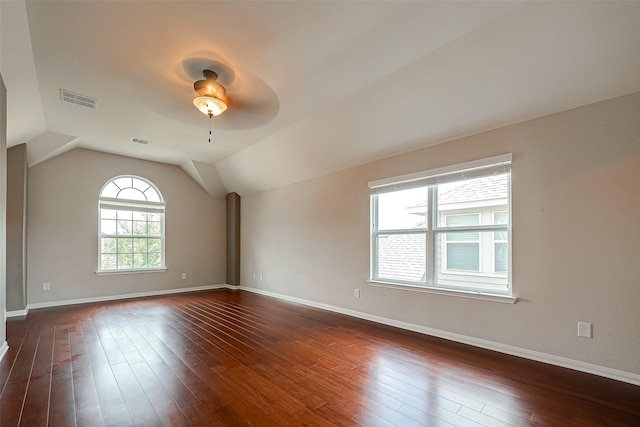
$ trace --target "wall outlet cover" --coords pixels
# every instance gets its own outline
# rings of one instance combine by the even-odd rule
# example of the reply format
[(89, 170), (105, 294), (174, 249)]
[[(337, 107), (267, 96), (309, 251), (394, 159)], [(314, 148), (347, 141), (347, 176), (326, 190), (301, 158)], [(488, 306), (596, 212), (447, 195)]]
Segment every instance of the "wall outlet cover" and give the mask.
[(587, 322), (578, 322), (578, 335), (579, 337), (592, 338), (592, 324)]

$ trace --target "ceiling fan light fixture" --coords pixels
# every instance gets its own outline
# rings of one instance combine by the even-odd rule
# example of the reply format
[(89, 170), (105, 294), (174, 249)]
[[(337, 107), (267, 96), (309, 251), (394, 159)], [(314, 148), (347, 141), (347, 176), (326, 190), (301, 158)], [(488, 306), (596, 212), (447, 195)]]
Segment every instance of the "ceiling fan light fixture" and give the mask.
[(204, 114), (210, 117), (216, 116), (222, 113), (227, 109), (227, 105), (224, 100), (226, 93), (224, 86), (217, 81), (218, 75), (216, 72), (209, 70), (204, 70), (203, 73), (204, 79), (196, 81), (194, 84), (194, 89), (198, 95), (193, 101), (194, 105)]
[(199, 109), (202, 113), (209, 116), (209, 117), (216, 116), (223, 113), (227, 108), (227, 104), (222, 100), (216, 97), (207, 95), (202, 95), (204, 96), (199, 96), (193, 99), (193, 103), (195, 107)]

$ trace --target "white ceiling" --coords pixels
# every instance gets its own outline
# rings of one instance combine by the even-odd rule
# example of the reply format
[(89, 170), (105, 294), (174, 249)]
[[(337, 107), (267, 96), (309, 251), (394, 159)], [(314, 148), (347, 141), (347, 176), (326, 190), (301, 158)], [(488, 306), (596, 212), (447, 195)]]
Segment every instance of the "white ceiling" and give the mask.
[[(292, 183), (427, 145), (631, 93), (640, 91), (640, 2), (564, 2), (240, 1), (217, 2), (157, 1), (0, 1), (1, 34), (0, 70), (8, 90), (8, 145), (26, 142), (31, 166), (75, 147), (80, 147), (179, 165), (215, 197), (230, 191), (245, 194)], [(229, 111), (210, 120), (192, 106), (193, 83), (206, 67), (218, 72), (230, 98)], [(60, 88), (98, 99), (96, 111), (60, 101)], [(130, 143), (132, 136), (153, 141), (147, 147)], [(212, 144), (208, 142), (209, 124), (213, 130)]]

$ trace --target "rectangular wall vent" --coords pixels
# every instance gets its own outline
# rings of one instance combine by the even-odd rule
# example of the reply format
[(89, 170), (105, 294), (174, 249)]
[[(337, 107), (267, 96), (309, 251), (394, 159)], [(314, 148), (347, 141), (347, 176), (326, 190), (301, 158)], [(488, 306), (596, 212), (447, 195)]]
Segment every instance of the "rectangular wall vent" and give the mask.
[(62, 89), (60, 89), (60, 97), (63, 101), (86, 107), (93, 109), (97, 109), (96, 108), (97, 99), (83, 95), (75, 93)]
[(148, 145), (151, 141), (150, 140), (146, 140), (137, 138), (133, 137), (135, 138), (131, 138), (131, 142), (144, 145)]

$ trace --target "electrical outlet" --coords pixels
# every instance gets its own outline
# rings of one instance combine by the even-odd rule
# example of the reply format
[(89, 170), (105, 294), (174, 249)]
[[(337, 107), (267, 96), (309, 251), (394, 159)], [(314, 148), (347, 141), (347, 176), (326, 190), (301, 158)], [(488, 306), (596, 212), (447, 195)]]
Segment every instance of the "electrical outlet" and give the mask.
[(43, 285), (43, 291), (49, 291), (50, 289), (50, 283), (48, 282), (44, 282)]
[(187, 274), (186, 273), (182, 273), (181, 277), (183, 280), (187, 278)]
[(259, 279), (261, 282), (263, 280), (263, 276), (264, 275), (260, 274)]
[(356, 298), (360, 298), (360, 289), (355, 288), (354, 291), (354, 297)]
[(587, 322), (578, 322), (578, 335), (579, 337), (592, 338), (592, 324)]

